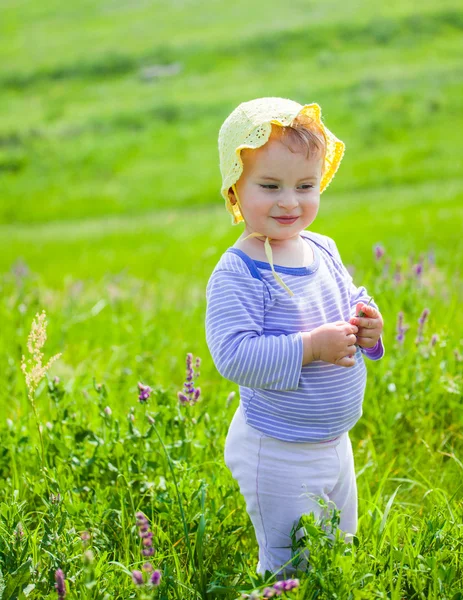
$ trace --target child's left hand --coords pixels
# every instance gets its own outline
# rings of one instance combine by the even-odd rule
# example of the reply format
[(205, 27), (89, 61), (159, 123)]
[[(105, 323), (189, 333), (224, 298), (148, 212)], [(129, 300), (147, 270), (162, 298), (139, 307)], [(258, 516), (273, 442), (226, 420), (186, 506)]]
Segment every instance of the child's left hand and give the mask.
[(354, 316), (349, 319), (349, 323), (356, 325), (359, 329), (356, 335), (358, 345), (367, 348), (371, 348), (375, 346), (383, 330), (383, 320), (381, 315), (377, 309), (370, 305), (366, 305), (363, 301), (356, 304), (356, 315), (361, 311), (366, 315), (363, 317)]

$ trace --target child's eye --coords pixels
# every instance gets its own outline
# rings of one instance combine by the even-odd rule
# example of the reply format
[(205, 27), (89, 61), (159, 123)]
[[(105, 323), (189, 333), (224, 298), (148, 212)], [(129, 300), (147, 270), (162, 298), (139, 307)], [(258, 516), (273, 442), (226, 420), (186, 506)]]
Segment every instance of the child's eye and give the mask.
[[(277, 189), (278, 186), (277, 186), (273, 184), (260, 184), (260, 188), (261, 187), (265, 189)], [(301, 189), (310, 189), (314, 187), (313, 185), (308, 184), (304, 184), (301, 186)]]

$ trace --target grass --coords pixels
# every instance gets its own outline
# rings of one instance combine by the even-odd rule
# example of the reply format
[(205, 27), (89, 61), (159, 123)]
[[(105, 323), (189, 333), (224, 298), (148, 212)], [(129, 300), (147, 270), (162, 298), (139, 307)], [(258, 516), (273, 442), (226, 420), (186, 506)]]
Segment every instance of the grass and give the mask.
[[(313, 571), (300, 574), (300, 586), (284, 595), (289, 598), (462, 599), (462, 447), (461, 400), (463, 391), (462, 242), (461, 12), (456, 2), (386, 3), (273, 4), (249, 3), (168, 4), (114, 1), (61, 4), (48, 0), (40, 4), (4, 2), (0, 11), (0, 89), (0, 374), (0, 479), (0, 599), (56, 598), (54, 572), (64, 570), (69, 598), (234, 598), (275, 583), (255, 576), (257, 545), (242, 495), (222, 460), (226, 431), (238, 404), (238, 387), (217, 374), (204, 338), (205, 286), (215, 263), (242, 231), (232, 227), (221, 196), (216, 137), (221, 123), (238, 102), (259, 96), (278, 95), (321, 104), (326, 125), (347, 144), (342, 166), (322, 199), (314, 230), (334, 238), (358, 285), (365, 285), (383, 312), (386, 356), (377, 363), (369, 362), (363, 416), (352, 431), (359, 497), (359, 527), (353, 548), (328, 538), (321, 526), (304, 516), (307, 535), (302, 544), (314, 551)], [(20, 364), (34, 315), (44, 308), (49, 316), (45, 357), (63, 353), (36, 391), (37, 421), (29, 402)], [(135, 518), (137, 510), (148, 516), (156, 552), (151, 562), (162, 573), (159, 587), (135, 587), (130, 573), (144, 564)], [(176, 394), (183, 386), (187, 351), (201, 358), (200, 401), (193, 406), (180, 406)], [(180, 63), (178, 75), (150, 80), (141, 77), (144, 66)], [(396, 320), (401, 310), (409, 327), (403, 347), (396, 341)], [(414, 342), (422, 309), (430, 308), (421, 345)], [(138, 381), (153, 388), (147, 404), (138, 402)], [(384, 259), (376, 262), (372, 247), (379, 242), (386, 248)], [(421, 256), (425, 268), (420, 279), (412, 271)], [(37, 426), (41, 426), (44, 448), (42, 459)]]

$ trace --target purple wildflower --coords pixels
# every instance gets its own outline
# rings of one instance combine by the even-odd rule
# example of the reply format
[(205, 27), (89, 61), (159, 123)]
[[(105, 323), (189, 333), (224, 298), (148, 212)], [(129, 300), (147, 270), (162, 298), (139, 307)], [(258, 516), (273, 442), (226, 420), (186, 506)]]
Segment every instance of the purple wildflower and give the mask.
[(433, 334), (431, 338), (431, 339), (430, 343), (431, 347), (434, 347), (438, 340), (438, 336), (437, 334)]
[(423, 335), (422, 335), (425, 322), (430, 312), (429, 308), (425, 308), (422, 313), (418, 321), (419, 325), (417, 337), (415, 341), (416, 345), (423, 341)]
[(394, 280), (396, 284), (400, 284), (402, 280), (401, 267), (400, 263), (396, 263), (396, 266), (394, 276)]
[(138, 570), (133, 570), (132, 573), (132, 579), (135, 585), (143, 585), (144, 581), (143, 580), (143, 574)]
[(138, 386), (140, 393), (138, 397), (139, 401), (143, 403), (150, 397), (151, 391), (152, 391), (150, 387), (139, 382)]
[(426, 320), (428, 315), (429, 315), (430, 311), (428, 308), (425, 308), (422, 313), (418, 322), (419, 322), (420, 326), (424, 324)]
[(193, 405), (199, 400), (201, 392), (200, 388), (195, 388), (195, 381), (200, 374), (199, 369), (201, 362), (201, 360), (198, 356), (195, 361), (195, 371), (193, 367), (193, 355), (190, 351), (186, 356), (186, 380), (182, 391), (177, 392), (178, 400), (184, 405), (188, 404)]
[(409, 326), (404, 326), (403, 324), (403, 320), (404, 314), (401, 310), (398, 314), (397, 333), (396, 340), (401, 344), (403, 343), (405, 334), (409, 328)]
[(142, 539), (143, 548), (142, 551), (142, 556), (147, 557), (154, 555), (154, 550), (152, 542), (153, 534), (149, 529), (149, 524), (148, 520), (142, 512), (137, 512), (136, 515), (137, 521), (137, 525), (139, 529), (139, 535)]
[(274, 597), (277, 593), (275, 589), (267, 587), (263, 590), (263, 598), (270, 598)]
[(383, 269), (383, 277), (387, 277), (387, 275), (388, 275), (391, 263), (391, 259), (389, 257), (385, 259)]
[(85, 531), (81, 533), (81, 539), (84, 544), (84, 545), (88, 543), (91, 537), (89, 532)]
[(287, 590), (291, 590), (296, 588), (299, 587), (299, 579), (288, 579), (290, 580), (286, 580), (286, 585), (285, 589)]
[[(141, 537), (143, 546), (142, 553), (144, 557), (152, 556), (155, 552), (152, 541), (153, 537), (147, 517), (140, 511), (135, 514), (137, 521), (137, 526), (139, 530), (139, 536)], [(152, 585), (158, 586), (161, 578), (161, 574), (159, 570), (154, 570), (152, 564), (146, 561), (141, 568), (146, 573), (149, 578), (148, 582), (145, 584), (142, 571), (132, 571), (132, 579), (136, 585)]]
[(423, 264), (420, 262), (413, 266), (413, 271), (416, 276), (419, 277), (422, 275), (423, 269)]
[(374, 247), (375, 256), (376, 260), (380, 260), (385, 253), (385, 250), (383, 246), (380, 244), (376, 244)]
[(149, 523), (148, 520), (144, 514), (140, 511), (136, 513), (137, 525), (142, 531), (147, 531), (149, 527)]
[[(284, 591), (290, 591), (293, 589), (297, 588), (299, 585), (299, 579), (289, 579), (285, 580), (277, 581), (273, 586), (274, 591), (275, 590), (277, 595), (282, 595), (280, 594)], [(272, 596), (268, 596), (266, 597), (270, 597)]]
[(152, 545), (152, 540), (153, 534), (152, 532), (149, 532), (141, 534), (142, 540), (143, 545), (149, 547), (153, 546)]
[(181, 403), (183, 404), (187, 404), (189, 401), (188, 397), (183, 393), (179, 391), (178, 393), (177, 391), (177, 396)]
[(55, 573), (55, 581), (56, 579), (55, 588), (56, 589), (58, 596), (58, 600), (62, 600), (65, 598), (66, 594), (65, 579), (63, 571), (61, 569), (57, 569)]
[(150, 578), (150, 583), (155, 586), (158, 586), (160, 583), (161, 577), (161, 573), (159, 570), (155, 570), (152, 574)]

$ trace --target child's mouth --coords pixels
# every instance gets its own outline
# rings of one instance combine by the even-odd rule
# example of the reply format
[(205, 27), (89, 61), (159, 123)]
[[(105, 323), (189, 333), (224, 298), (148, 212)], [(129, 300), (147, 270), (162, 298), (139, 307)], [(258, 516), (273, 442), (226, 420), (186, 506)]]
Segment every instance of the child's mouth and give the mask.
[(282, 224), (292, 224), (300, 217), (273, 217), (275, 220)]

